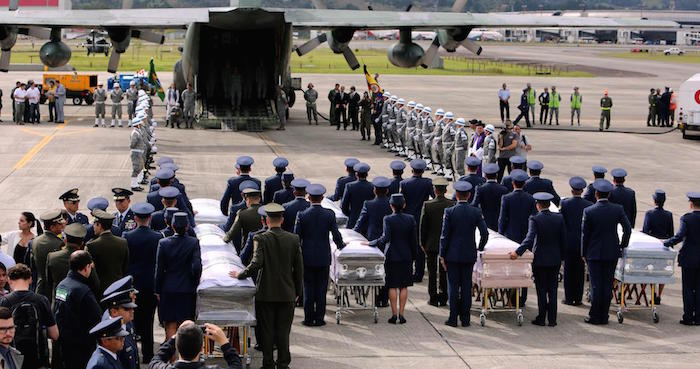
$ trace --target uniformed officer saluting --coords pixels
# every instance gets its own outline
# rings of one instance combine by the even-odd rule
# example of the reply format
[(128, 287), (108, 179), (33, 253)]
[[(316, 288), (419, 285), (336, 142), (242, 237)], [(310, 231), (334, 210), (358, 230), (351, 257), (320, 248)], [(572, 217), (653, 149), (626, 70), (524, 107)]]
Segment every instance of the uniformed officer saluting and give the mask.
[(44, 224), (44, 233), (38, 236), (32, 241), (31, 256), (31, 268), (37, 272), (36, 292), (50, 300), (54, 297), (51, 294), (51, 287), (46, 280), (46, 266), (48, 254), (61, 249), (63, 242), (58, 235), (63, 232), (65, 225), (65, 220), (59, 210), (55, 210), (42, 214), (40, 218)]
[[(596, 204), (585, 209), (582, 224), (582, 256), (588, 265), (591, 287), (591, 308), (585, 322), (590, 324), (601, 325), (608, 323), (608, 313), (611, 299), (615, 268), (623, 248), (627, 247), (631, 232), (631, 226), (622, 206), (610, 203), (607, 199), (614, 187), (609, 181), (601, 179), (594, 182), (597, 200)], [(623, 234), (622, 241), (618, 237), (618, 224), (622, 226)]]
[(129, 333), (122, 327), (122, 317), (115, 317), (100, 322), (90, 330), (90, 335), (95, 338), (99, 344), (92, 354), (87, 365), (86, 369), (120, 369), (124, 368), (119, 360), (117, 354), (125, 347), (125, 338)]
[(682, 271), (683, 308), (684, 312), (680, 323), (686, 325), (700, 325), (700, 192), (690, 192), (686, 194), (689, 200), (692, 212), (686, 213), (681, 217), (679, 230), (674, 236), (664, 242), (664, 246), (671, 247), (683, 241), (683, 246), (679, 252), (678, 261)]
[(458, 181), (453, 184), (457, 196), (458, 204), (445, 210), (440, 240), (440, 255), (442, 267), (447, 271), (450, 314), (445, 324), (456, 328), (458, 316), (461, 321), (462, 327), (470, 326), (470, 318), (469, 311), (471, 306), (472, 271), (477, 255), (477, 246), (475, 242), (475, 232), (478, 227), (480, 235), (479, 250), (483, 250), (488, 240), (488, 229), (479, 209), (470, 205), (469, 200), (471, 184), (465, 181)]
[(348, 218), (347, 227), (351, 229), (353, 228), (360, 214), (363, 205), (365, 201), (370, 200), (374, 197), (373, 192), (373, 185), (367, 181), (367, 178), (370, 168), (369, 164), (363, 163), (354, 164), (354, 170), (357, 176), (357, 180), (349, 183), (345, 187), (341, 202), (341, 208), (343, 212)]
[(276, 174), (265, 179), (264, 184), (263, 200), (263, 204), (266, 204), (272, 202), (275, 192), (283, 188), (282, 181), (282, 177), (289, 163), (287, 159), (282, 157), (278, 157), (273, 160), (273, 165), (275, 169)]
[(354, 170), (354, 166), (359, 163), (359, 160), (355, 158), (347, 158), (344, 162), (345, 168), (346, 166), (347, 175), (338, 178), (336, 182), (335, 192), (332, 196), (328, 196), (328, 199), (332, 201), (338, 201), (342, 199), (344, 194), (345, 188), (346, 185), (357, 180), (356, 174)]
[(257, 183), (259, 189), (261, 186), (261, 182), (257, 179), (250, 176), (250, 172), (254, 161), (250, 156), (242, 156), (237, 158), (236, 165), (237, 175), (228, 179), (227, 183), (227, 187), (220, 202), (220, 209), (224, 215), (228, 215), (230, 206), (240, 201), (241, 199), (241, 195), (239, 191), (239, 187), (240, 183), (246, 180), (251, 180)]
[(594, 204), (580, 196), (586, 186), (586, 181), (580, 177), (572, 177), (569, 181), (572, 197), (562, 200), (561, 205), (560, 213), (563, 217), (566, 226), (567, 244), (565, 255), (564, 272), (564, 295), (563, 304), (578, 306), (582, 304), (583, 293), (585, 274), (585, 265), (581, 257), (581, 227), (584, 209)]
[(566, 242), (566, 229), (562, 215), (557, 213), (553, 213), (549, 211), (550, 202), (555, 198), (552, 194), (545, 192), (537, 192), (533, 196), (537, 203), (538, 214), (530, 217), (527, 236), (516, 250), (510, 252), (510, 259), (517, 259), (527, 250), (534, 252), (534, 258), (532, 264), (534, 277), (538, 300), (538, 315), (531, 323), (535, 325), (544, 326), (547, 319), (549, 327), (557, 326), (557, 297), (558, 275), (565, 252)]
[(63, 201), (63, 205), (68, 215), (66, 225), (76, 222), (85, 225), (89, 223), (87, 216), (77, 211), (79, 207), (80, 198), (78, 194), (78, 188), (74, 188), (67, 191), (58, 198)]
[[(270, 229), (265, 233), (257, 235), (254, 239), (255, 246), (253, 259), (248, 267), (240, 272), (234, 270), (229, 273), (232, 278), (244, 279), (257, 274), (262, 268), (262, 274), (259, 276), (256, 295), (256, 305), (260, 305), (258, 319), (262, 332), (263, 368), (271, 368), (275, 366), (279, 368), (287, 368), (291, 360), (289, 349), (289, 337), (294, 315), (294, 302), (302, 293), (303, 259), (298, 236), (281, 230), (284, 209), (281, 205), (272, 203), (264, 206), (267, 216), (267, 223)], [(275, 364), (273, 353), (275, 341), (277, 346), (278, 356)]]
[(90, 254), (95, 263), (95, 268), (100, 284), (98, 296), (102, 296), (105, 289), (117, 280), (123, 277), (127, 272), (129, 261), (129, 252), (126, 240), (111, 233), (111, 227), (115, 218), (112, 214), (99, 210), (94, 210), (96, 218), (94, 225), (95, 233), (98, 237), (86, 244), (85, 248)]
[(124, 336), (123, 349), (117, 352), (117, 356), (122, 368), (127, 369), (139, 369), (139, 357), (138, 348), (134, 334), (133, 322), (134, 318), (134, 309), (138, 307), (134, 301), (135, 295), (139, 292), (133, 286), (131, 275), (117, 281), (108, 287), (105, 291), (106, 297), (101, 300), (101, 304), (106, 310), (102, 320), (110, 320), (114, 318), (121, 318), (121, 326), (128, 334)]
[(455, 202), (447, 198), (445, 194), (447, 190), (448, 182), (444, 177), (437, 177), (433, 182), (435, 194), (435, 198), (424, 202), (419, 225), (419, 239), (421, 248), (423, 249), (427, 256), (429, 304), (435, 306), (443, 306), (447, 304), (448, 294), (447, 289), (446, 272), (439, 260), (439, 256), (440, 234), (442, 230), (445, 209), (454, 206)]
[(70, 255), (70, 270), (66, 278), (60, 282), (56, 289), (56, 300), (54, 306), (54, 312), (60, 335), (59, 339), (64, 368), (85, 368), (95, 347), (95, 340), (89, 334), (91, 328), (101, 321), (101, 309), (88, 285), (88, 278), (92, 270), (92, 259), (89, 253), (83, 250), (77, 250)]

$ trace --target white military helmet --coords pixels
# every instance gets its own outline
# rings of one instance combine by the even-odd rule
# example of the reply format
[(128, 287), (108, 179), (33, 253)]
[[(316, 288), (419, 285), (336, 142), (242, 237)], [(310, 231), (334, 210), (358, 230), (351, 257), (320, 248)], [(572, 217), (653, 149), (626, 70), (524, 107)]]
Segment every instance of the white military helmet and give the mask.
[(431, 107), (427, 106), (429, 107), (424, 107), (423, 110), (424, 113), (428, 113), (428, 114), (432, 113), (432, 111)]
[(439, 108), (438, 110), (437, 108), (436, 115), (439, 115), (443, 116), (445, 115), (445, 111), (443, 109)]
[(142, 124), (143, 118), (139, 116), (138, 116), (132, 119), (132, 126), (137, 126)]
[(495, 132), (495, 128), (492, 124), (488, 124), (485, 126), (485, 130), (491, 133)]
[(399, 99), (398, 99), (397, 103), (401, 105), (405, 105), (405, 99), (401, 98)]
[(416, 106), (416, 102), (414, 101), (409, 101), (407, 105), (408, 107), (415, 108)]
[(140, 90), (139, 89), (138, 94), (139, 97), (147, 95), (145, 94), (147, 93), (143, 90)]
[(445, 113), (445, 118), (450, 119), (454, 119), (454, 115), (453, 112), (447, 111), (449, 112)]
[(390, 97), (391, 95), (391, 94), (388, 90), (384, 90), (384, 92), (382, 93), (385, 97), (386, 96)]
[(416, 105), (416, 109), (421, 110), (425, 109), (424, 108), (424, 105), (420, 103), (417, 103)]
[(130, 86), (135, 86), (136, 82), (135, 84), (135, 81), (132, 80), (130, 83)]
[(465, 119), (460, 117), (460, 118), (457, 119), (456, 122), (457, 125), (461, 125), (464, 126), (466, 122)]
[(395, 101), (399, 98), (395, 95), (391, 95), (390, 100)]

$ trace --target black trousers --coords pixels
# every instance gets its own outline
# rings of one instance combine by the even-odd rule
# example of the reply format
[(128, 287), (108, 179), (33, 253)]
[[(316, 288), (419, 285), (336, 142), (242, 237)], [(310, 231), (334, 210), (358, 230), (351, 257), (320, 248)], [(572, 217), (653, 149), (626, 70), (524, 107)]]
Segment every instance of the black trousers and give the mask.
[(383, 135), (382, 128), (382, 123), (381, 121), (379, 122), (374, 122), (372, 123), (374, 130), (374, 135), (375, 137), (374, 144), (378, 145), (381, 144)]
[(349, 116), (348, 118), (351, 122), (353, 131), (354, 130), (358, 130), (359, 126), (358, 116), (359, 110), (356, 108), (349, 108), (348, 110), (348, 114)]
[(528, 127), (530, 127), (529, 112), (529, 108), (525, 108), (520, 110), (520, 113), (513, 122), (514, 125), (517, 125), (519, 121), (523, 118), (525, 118), (527, 128)]
[(439, 260), (439, 252), (427, 252), (427, 257), (426, 261), (428, 270), (428, 292), (430, 301), (438, 302), (446, 302), (447, 298), (447, 284), (446, 273)]
[[(502, 122), (505, 122), (505, 119), (510, 119), (509, 116), (509, 103), (507, 102), (505, 102), (499, 99), (499, 104), (500, 114)], [(505, 111), (505, 115), (504, 117), (504, 113)]]
[(608, 261), (594, 260), (589, 260), (588, 264), (590, 276), (591, 288), (591, 307), (589, 311), (589, 318), (600, 323), (606, 323), (608, 320), (610, 303), (611, 303), (614, 275), (617, 260)]
[(450, 314), (447, 320), (456, 323), (458, 317), (463, 323), (470, 322), (470, 317), (469, 312), (471, 308), (472, 298), (471, 296), (473, 263), (453, 263), (447, 262), (448, 289)]
[(303, 285), (304, 317), (306, 322), (311, 323), (316, 323), (324, 321), (326, 309), (326, 294), (328, 286), (329, 272), (329, 267), (322, 267), (304, 266)]
[[(291, 361), (289, 346), (289, 338), (294, 315), (294, 302), (274, 302), (256, 301), (256, 305), (259, 305), (259, 312), (258, 323), (261, 327), (262, 340), (263, 362), (262, 368), (267, 369), (284, 368), (288, 368)], [(277, 362), (274, 361), (274, 348), (275, 340), (277, 345)]]
[(700, 324), (700, 268), (689, 268), (681, 267), (682, 273), (683, 315), (683, 320), (689, 321), (693, 321), (697, 324)]
[(348, 122), (347, 121), (346, 109), (344, 108), (336, 108), (335, 119), (336, 124), (338, 130), (340, 127), (341, 119), (343, 124), (344, 129), (347, 129)]
[(556, 323), (557, 319), (557, 298), (558, 278), (559, 266), (533, 266), (533, 273), (536, 289), (538, 301), (538, 313), (536, 320), (544, 322), (547, 317), (548, 323)]
[(498, 182), (500, 183), (505, 173), (506, 168), (507, 169), (509, 174), (511, 172), (512, 168), (509, 158), (498, 158), (497, 161), (499, 168), (497, 179)]
[[(539, 116), (539, 120), (540, 124), (546, 124), (549, 110), (549, 106), (547, 105), (541, 105), (540, 115)], [(543, 118), (544, 116), (544, 120), (543, 122)]]
[(143, 358), (143, 362), (150, 362), (150, 360), (154, 354), (154, 334), (153, 332), (154, 316), (157, 306), (157, 299), (153, 293), (141, 292), (136, 295), (136, 303), (138, 306), (134, 312), (134, 328), (136, 335), (140, 336), (142, 345), (141, 349)]
[(53, 122), (56, 115), (56, 109), (55, 102), (49, 102), (48, 104), (49, 122)]
[(568, 302), (574, 303), (581, 302), (583, 297), (585, 277), (585, 265), (579, 253), (574, 250), (569, 250), (570, 255), (566, 255), (564, 267), (564, 299)]
[(423, 279), (425, 271), (425, 254), (421, 251), (423, 250), (418, 250), (414, 263), (415, 268), (413, 278), (415, 282), (419, 282)]

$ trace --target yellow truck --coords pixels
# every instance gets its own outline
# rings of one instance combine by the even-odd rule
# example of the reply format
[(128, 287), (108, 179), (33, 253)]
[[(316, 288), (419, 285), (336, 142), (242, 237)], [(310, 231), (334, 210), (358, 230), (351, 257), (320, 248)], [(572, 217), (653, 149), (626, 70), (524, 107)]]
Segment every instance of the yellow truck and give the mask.
[(44, 94), (49, 90), (49, 81), (55, 81), (59, 80), (64, 86), (66, 90), (67, 99), (71, 99), (74, 105), (81, 105), (83, 101), (88, 105), (90, 105), (94, 102), (93, 97), (93, 91), (97, 88), (98, 78), (96, 74), (59, 73), (58, 73), (45, 73), (43, 76), (43, 85), (42, 89)]

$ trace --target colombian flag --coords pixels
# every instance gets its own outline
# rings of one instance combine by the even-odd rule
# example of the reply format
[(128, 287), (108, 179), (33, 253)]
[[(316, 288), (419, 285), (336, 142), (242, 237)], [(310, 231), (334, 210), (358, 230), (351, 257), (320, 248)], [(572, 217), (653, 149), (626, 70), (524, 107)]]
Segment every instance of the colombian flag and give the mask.
[(165, 97), (165, 94), (161, 84), (157, 76), (155, 69), (153, 58), (151, 58), (150, 63), (150, 69), (148, 75), (148, 82), (155, 87), (158, 97), (163, 101)]
[(364, 72), (369, 90), (373, 93), (375, 94), (379, 93), (383, 93), (383, 91), (376, 80), (373, 75), (368, 72), (367, 67), (368, 66), (364, 65)]

